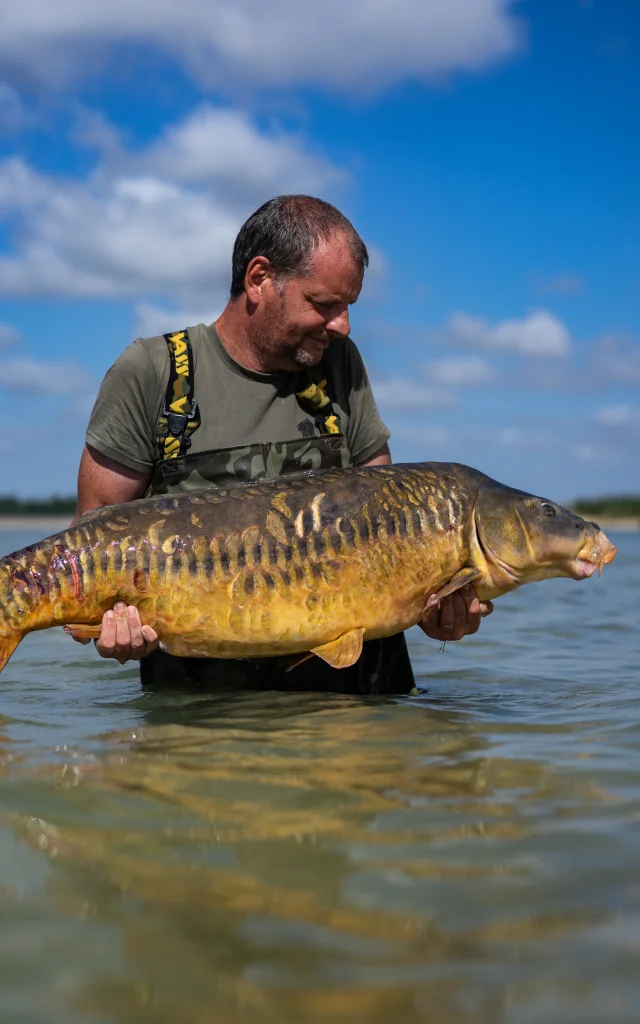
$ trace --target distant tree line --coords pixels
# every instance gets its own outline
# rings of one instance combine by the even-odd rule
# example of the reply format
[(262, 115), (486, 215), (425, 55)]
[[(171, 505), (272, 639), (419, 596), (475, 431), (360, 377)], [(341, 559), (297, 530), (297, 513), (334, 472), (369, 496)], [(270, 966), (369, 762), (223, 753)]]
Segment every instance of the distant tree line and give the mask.
[[(28, 516), (33, 515), (74, 515), (76, 507), (76, 496), (55, 496), (45, 499), (22, 499), (8, 495), (0, 496), (0, 515)], [(640, 517), (640, 495), (614, 495), (595, 498), (579, 498), (570, 505), (572, 510), (583, 516)]]
[(640, 517), (640, 495), (613, 495), (596, 498), (580, 498), (571, 504), (571, 509), (582, 516)]
[(74, 515), (76, 507), (76, 496), (59, 496), (55, 495), (46, 499), (20, 499), (14, 496), (6, 495), (0, 495), (0, 515), (28, 516), (43, 515)]

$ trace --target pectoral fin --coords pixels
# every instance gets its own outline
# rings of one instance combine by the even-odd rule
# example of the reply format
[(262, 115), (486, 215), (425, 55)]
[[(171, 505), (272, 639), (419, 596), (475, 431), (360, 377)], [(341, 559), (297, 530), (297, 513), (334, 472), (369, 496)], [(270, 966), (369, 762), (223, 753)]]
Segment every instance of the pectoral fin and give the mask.
[(96, 639), (100, 637), (102, 626), (101, 624), (94, 625), (86, 624), (68, 624), (64, 626), (64, 631), (75, 639)]
[(425, 607), (425, 612), (439, 604), (443, 598), (453, 593), (468, 584), (473, 582), (483, 575), (481, 570), (471, 567), (464, 567), (455, 574), (448, 583), (443, 586), (438, 592), (430, 596)]
[(312, 649), (312, 653), (319, 657), (334, 668), (345, 668), (354, 664), (362, 653), (364, 628), (352, 629), (331, 642)]

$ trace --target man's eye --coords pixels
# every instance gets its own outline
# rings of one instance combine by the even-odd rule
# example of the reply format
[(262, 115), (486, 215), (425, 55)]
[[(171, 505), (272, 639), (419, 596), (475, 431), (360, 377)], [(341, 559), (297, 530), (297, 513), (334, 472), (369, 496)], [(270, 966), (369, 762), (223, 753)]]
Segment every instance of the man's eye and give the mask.
[(552, 504), (546, 502), (542, 502), (540, 507), (547, 517), (552, 518), (556, 516), (556, 510)]

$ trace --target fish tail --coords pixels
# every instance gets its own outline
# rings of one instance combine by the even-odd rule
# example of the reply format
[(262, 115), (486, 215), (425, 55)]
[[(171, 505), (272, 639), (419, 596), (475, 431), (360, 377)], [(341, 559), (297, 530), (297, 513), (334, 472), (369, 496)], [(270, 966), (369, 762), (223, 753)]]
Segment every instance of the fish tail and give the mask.
[(0, 673), (25, 635), (24, 632), (15, 628), (11, 613), (13, 598), (13, 592), (12, 588), (13, 582), (9, 564), (7, 559), (0, 559)]
[(22, 634), (8, 627), (3, 623), (1, 611), (0, 612), (0, 672), (1, 672), (19, 644), (22, 639)]

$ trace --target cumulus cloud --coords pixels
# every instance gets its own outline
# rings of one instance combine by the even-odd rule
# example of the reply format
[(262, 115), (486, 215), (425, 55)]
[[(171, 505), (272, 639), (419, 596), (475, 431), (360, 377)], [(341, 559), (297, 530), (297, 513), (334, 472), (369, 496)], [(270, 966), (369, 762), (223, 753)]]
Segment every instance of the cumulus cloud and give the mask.
[(515, 52), (523, 42), (520, 27), (513, 15), (514, 0), (397, 0), (392, 4), (371, 0), (323, 0), (322, 4), (300, 4), (294, 0), (236, 0), (232, 5), (222, 0), (147, 0), (143, 5), (126, 0), (23, 0), (4, 5), (0, 55), (4, 66), (56, 85), (114, 59), (118, 44), (142, 46), (174, 57), (202, 84), (220, 90), (251, 85), (288, 86), (295, 84), (320, 84), (339, 89), (377, 91), (394, 82), (411, 78), (426, 79), (458, 71), (476, 71)]
[(597, 410), (594, 416), (595, 421), (599, 424), (606, 427), (626, 427), (640, 423), (640, 414), (637, 410), (626, 404), (618, 404), (603, 407)]
[(378, 404), (382, 410), (415, 410), (431, 408), (443, 408), (455, 406), (457, 402), (455, 394), (440, 388), (432, 388), (418, 384), (413, 380), (401, 376), (372, 381), (372, 388)]
[(93, 391), (96, 385), (91, 375), (82, 367), (74, 363), (50, 362), (39, 361), (30, 357), (7, 359), (2, 364), (2, 376), (0, 380), (0, 386), (14, 392), (18, 391), (44, 395), (68, 396), (81, 395), (89, 390)]
[(85, 182), (41, 175), (17, 156), (0, 162), (0, 212), (18, 224), (15, 253), (0, 258), (0, 293), (16, 296), (54, 295), (58, 297), (150, 297), (162, 293), (186, 305), (200, 305), (206, 295), (210, 299), (228, 286), (231, 250), (239, 225), (252, 209), (275, 193), (289, 191), (320, 192), (340, 178), (342, 173), (322, 159), (306, 153), (299, 137), (261, 133), (242, 112), (202, 107), (179, 124), (167, 128), (157, 140), (138, 152), (127, 151), (104, 123), (93, 126), (103, 144), (103, 157)]
[(424, 374), (429, 381), (448, 386), (474, 386), (491, 383), (498, 377), (497, 371), (486, 361), (478, 357), (451, 357), (426, 364), (423, 368)]
[(480, 317), (474, 317), (462, 312), (455, 313), (448, 323), (447, 334), (451, 342), (491, 350), (518, 353), (524, 355), (554, 357), (566, 357), (570, 350), (570, 335), (563, 323), (549, 311), (539, 310), (530, 313), (521, 320), (508, 319), (493, 325)]

